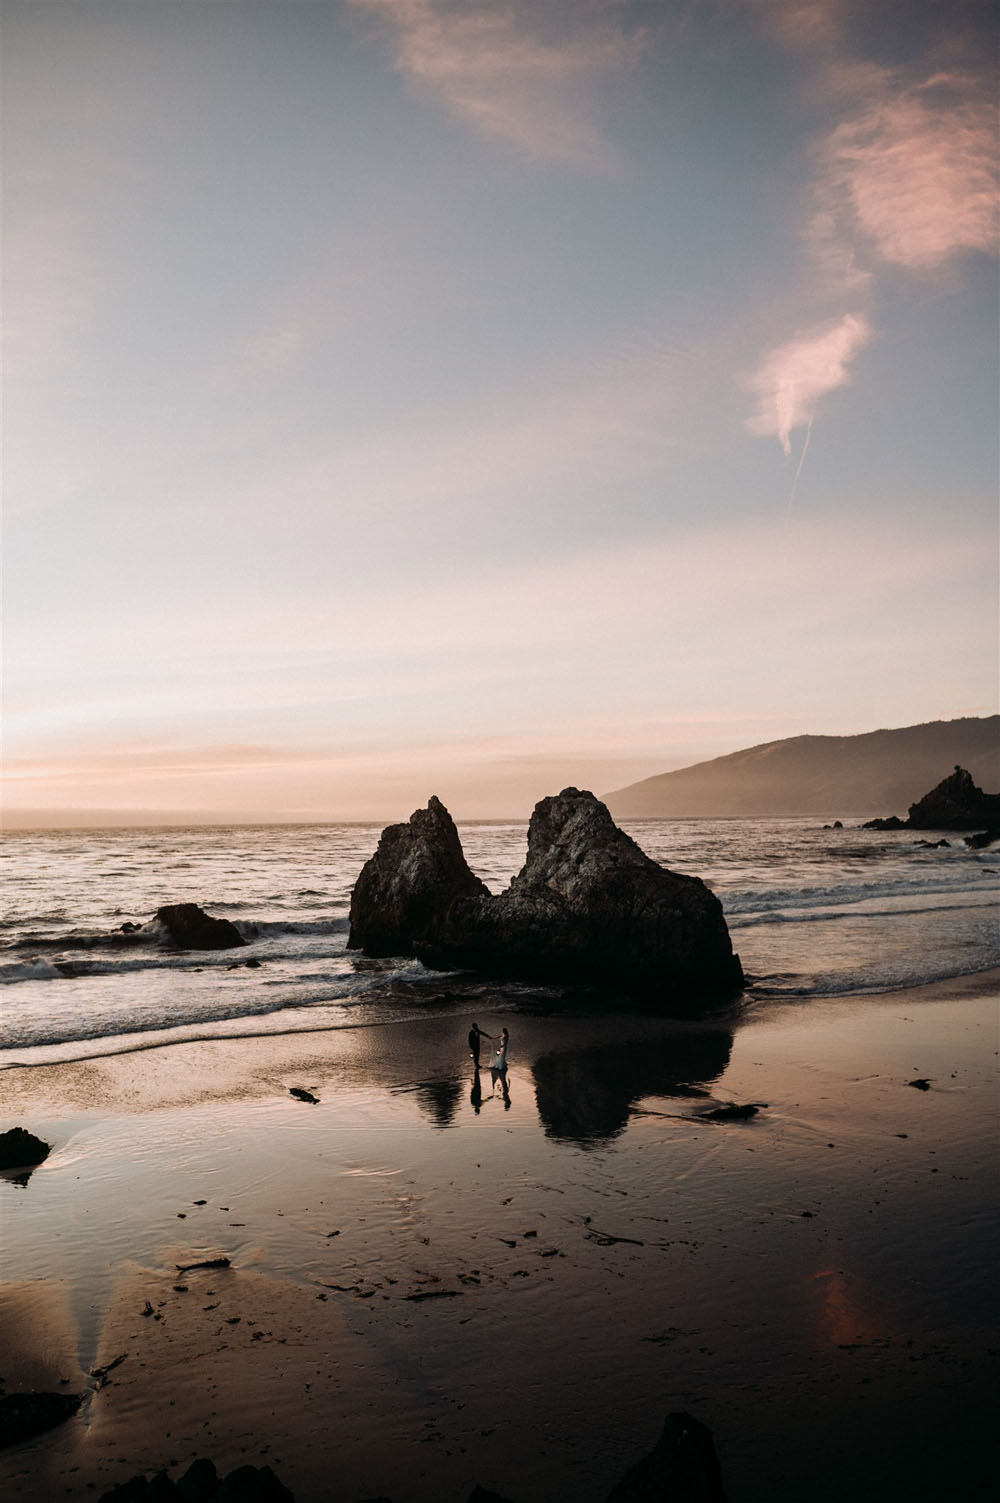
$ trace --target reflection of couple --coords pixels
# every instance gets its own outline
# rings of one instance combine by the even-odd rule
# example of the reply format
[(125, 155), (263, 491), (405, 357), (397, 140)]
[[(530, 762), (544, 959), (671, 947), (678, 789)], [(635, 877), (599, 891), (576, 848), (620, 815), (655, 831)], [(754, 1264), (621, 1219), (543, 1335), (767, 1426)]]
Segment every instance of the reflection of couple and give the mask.
[[(503, 1028), (498, 1039), (489, 1065), (494, 1093), (499, 1080), (505, 1106), (509, 1106), (510, 1100), (507, 1081), (507, 1053), (509, 1034), (507, 1029)], [(492, 1037), (480, 1029), (477, 1023), (473, 1023), (469, 1036), (469, 1046), (474, 1065), (474, 1079), (470, 1099), (474, 1108), (478, 1114), (482, 1099), (482, 1092), (480, 1080), (480, 1039), (487, 1038), (493, 1042)]]

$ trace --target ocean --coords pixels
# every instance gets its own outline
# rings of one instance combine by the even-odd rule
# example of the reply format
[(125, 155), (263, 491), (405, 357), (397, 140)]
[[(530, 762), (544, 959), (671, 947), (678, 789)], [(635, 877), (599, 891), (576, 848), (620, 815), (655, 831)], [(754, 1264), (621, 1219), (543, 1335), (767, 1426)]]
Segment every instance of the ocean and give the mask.
[[(5, 909), (0, 924), (0, 1066), (80, 1059), (184, 1040), (312, 1031), (426, 1017), (481, 998), (492, 1015), (538, 997), (540, 990), (427, 971), (417, 961), (370, 960), (346, 948), (351, 888), (381, 834), (378, 825), (327, 824), (17, 832), (5, 836), (3, 847)], [(765, 1006), (768, 1000), (885, 992), (1000, 965), (1000, 850), (972, 851), (953, 833), (944, 847), (930, 848), (915, 833), (826, 828), (818, 819), (628, 820), (622, 824), (651, 857), (670, 869), (702, 877), (720, 898), (748, 979), (746, 1006)], [(125, 935), (122, 925), (145, 923), (161, 904), (192, 901), (237, 925), (248, 945), (234, 951), (170, 953), (146, 936)], [(525, 859), (526, 822), (476, 822), (458, 826), (469, 863), (495, 892), (502, 889)]]

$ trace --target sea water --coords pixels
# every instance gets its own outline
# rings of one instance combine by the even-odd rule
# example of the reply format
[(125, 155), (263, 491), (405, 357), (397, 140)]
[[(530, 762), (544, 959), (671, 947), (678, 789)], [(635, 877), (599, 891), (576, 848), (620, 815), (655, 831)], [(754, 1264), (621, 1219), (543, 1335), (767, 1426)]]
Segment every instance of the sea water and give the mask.
[[(0, 1065), (80, 1058), (184, 1039), (315, 1030), (428, 1016), (476, 996), (472, 978), (429, 972), (415, 960), (370, 960), (347, 948), (350, 890), (381, 834), (377, 825), (329, 824), (44, 831), (10, 834), (4, 840), (4, 907), (0, 933)], [(768, 999), (889, 991), (1000, 965), (1000, 850), (973, 851), (954, 833), (946, 846), (930, 847), (913, 833), (826, 828), (818, 819), (639, 820), (622, 824), (652, 858), (671, 870), (699, 876), (718, 894), (748, 979), (747, 1003), (765, 1005)], [(146, 923), (161, 904), (196, 901), (211, 914), (233, 920), (247, 942), (245, 948), (215, 952), (170, 952), (151, 937), (124, 933), (122, 925)], [(501, 891), (525, 860), (526, 823), (479, 822), (459, 825), (467, 860), (493, 891)], [(490, 984), (490, 1012), (523, 1004), (528, 988)]]

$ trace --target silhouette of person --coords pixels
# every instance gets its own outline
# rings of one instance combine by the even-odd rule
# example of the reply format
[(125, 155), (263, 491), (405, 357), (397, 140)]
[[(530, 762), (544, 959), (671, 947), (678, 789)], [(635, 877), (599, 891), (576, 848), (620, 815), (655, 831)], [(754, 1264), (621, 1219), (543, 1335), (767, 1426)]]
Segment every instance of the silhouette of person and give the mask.
[(505, 1103), (508, 1101), (507, 1086), (507, 1050), (509, 1039), (508, 1029), (503, 1028), (498, 1040), (491, 1064), (491, 1075), (494, 1091), (499, 1078)]
[(499, 1072), (505, 1072), (507, 1061), (506, 1057), (509, 1040), (508, 1030), (505, 1026), (501, 1031), (495, 1052), (492, 1067)]
[(484, 1037), (492, 1040), (491, 1036), (480, 1029), (478, 1023), (473, 1022), (468, 1037), (469, 1046), (474, 1065), (477, 1071), (479, 1067), (480, 1045), (480, 1040)]

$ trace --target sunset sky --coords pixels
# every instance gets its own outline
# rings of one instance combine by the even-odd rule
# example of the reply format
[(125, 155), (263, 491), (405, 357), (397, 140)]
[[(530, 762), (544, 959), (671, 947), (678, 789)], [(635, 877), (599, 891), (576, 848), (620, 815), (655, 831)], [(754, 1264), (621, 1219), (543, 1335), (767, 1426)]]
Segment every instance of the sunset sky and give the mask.
[(36, 817), (401, 818), (435, 791), (458, 817), (526, 815), (536, 799), (571, 782), (599, 791), (779, 736), (856, 732), (997, 710), (996, 9), (977, 0), (71, 0), (3, 0), (4, 508), (5, 805), (10, 823)]

